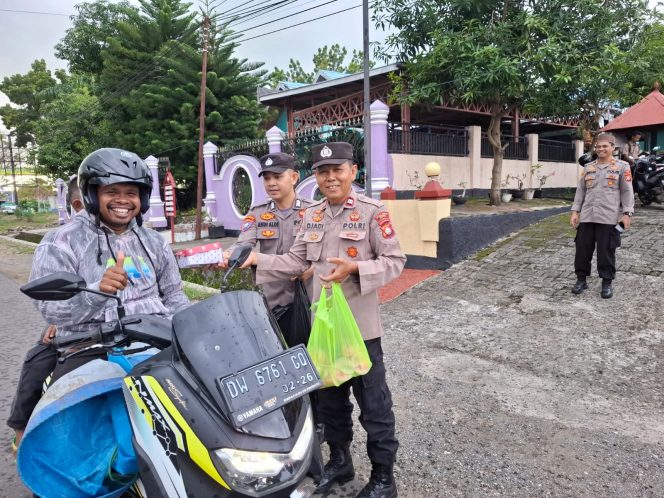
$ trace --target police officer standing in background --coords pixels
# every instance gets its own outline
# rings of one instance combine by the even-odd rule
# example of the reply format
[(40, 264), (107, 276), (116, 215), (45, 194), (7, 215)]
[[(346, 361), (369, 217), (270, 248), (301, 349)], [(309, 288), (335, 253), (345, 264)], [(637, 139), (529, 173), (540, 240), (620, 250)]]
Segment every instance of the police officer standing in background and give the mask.
[(393, 476), (393, 466), (398, 446), (390, 391), (386, 383), (381, 338), (383, 331), (379, 310), (378, 289), (400, 275), (406, 259), (400, 248), (389, 214), (381, 202), (352, 192), (352, 184), (357, 173), (357, 165), (353, 163), (353, 149), (349, 143), (337, 142), (318, 145), (312, 148), (314, 162), (312, 167), (320, 191), (326, 198), (307, 209), (295, 243), (288, 254), (280, 256), (252, 253), (243, 266), (257, 265), (257, 283), (262, 284), (299, 274), (311, 264), (314, 271), (314, 301), (320, 298), (322, 284), (339, 282), (364, 339), (372, 364), (368, 374), (350, 380), (340, 386), (319, 390), (319, 410), (325, 429), (325, 438), (330, 448), (330, 458), (315, 493), (327, 494), (335, 482), (344, 483), (354, 478), (354, 469), (349, 449), (352, 438), (352, 405), (349, 398), (351, 386), (360, 409), (360, 421), (367, 433), (367, 452), (372, 464), (371, 479), (358, 496), (362, 498), (390, 498), (398, 496)]
[(586, 280), (591, 273), (592, 255), (597, 246), (597, 266), (599, 275), (602, 279), (601, 298), (611, 298), (613, 294), (612, 282), (615, 277), (615, 251), (620, 245), (621, 228), (625, 230), (629, 229), (634, 210), (634, 198), (630, 168), (628, 164), (613, 157), (615, 140), (612, 134), (600, 133), (597, 137), (595, 145), (597, 159), (585, 165), (576, 192), (571, 214), (570, 223), (574, 228), (578, 228), (576, 238), (575, 272), (578, 279), (571, 292), (579, 295), (588, 288)]
[[(295, 170), (295, 161), (291, 155), (284, 153), (267, 154), (260, 158), (261, 168), (259, 175), (263, 180), (264, 187), (269, 199), (264, 203), (254, 206), (244, 219), (237, 242), (227, 250), (231, 252), (237, 246), (258, 246), (259, 253), (267, 254), (283, 254), (289, 251), (294, 242), (304, 215), (305, 208), (311, 205), (311, 201), (298, 197), (294, 189), (300, 177)], [(261, 287), (270, 309), (280, 306), (287, 306), (293, 302), (295, 282), (290, 279), (270, 281)], [(300, 278), (307, 282), (307, 291), (310, 296), (312, 291), (311, 282), (312, 270), (306, 269)]]
[(630, 135), (629, 141), (622, 147), (621, 152), (621, 159), (629, 163), (631, 167), (634, 163), (640, 154), (640, 147), (639, 142), (642, 135), (640, 131), (633, 131)]

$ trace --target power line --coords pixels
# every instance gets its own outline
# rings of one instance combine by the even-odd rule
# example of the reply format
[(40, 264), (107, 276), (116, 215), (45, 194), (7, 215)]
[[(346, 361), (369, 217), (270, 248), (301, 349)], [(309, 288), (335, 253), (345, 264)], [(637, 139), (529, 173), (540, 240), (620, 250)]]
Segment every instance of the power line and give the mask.
[(21, 13), (34, 14), (45, 15), (58, 16), (71, 17), (71, 14), (56, 13), (52, 12), (30, 11), (24, 10), (4, 9), (0, 9), (0, 12)]
[(362, 3), (354, 6), (325, 15), (305, 21), (282, 28), (248, 38), (240, 40), (239, 44), (258, 38), (290, 29), (298, 26), (312, 22), (335, 15), (358, 8), (362, 7)]
[(329, 0), (329, 1), (300, 11), (292, 14), (269, 21), (259, 25), (257, 25), (244, 29), (244, 31), (248, 31), (256, 29), (275, 22), (301, 14), (305, 12), (313, 10), (338, 1), (339, 0)]

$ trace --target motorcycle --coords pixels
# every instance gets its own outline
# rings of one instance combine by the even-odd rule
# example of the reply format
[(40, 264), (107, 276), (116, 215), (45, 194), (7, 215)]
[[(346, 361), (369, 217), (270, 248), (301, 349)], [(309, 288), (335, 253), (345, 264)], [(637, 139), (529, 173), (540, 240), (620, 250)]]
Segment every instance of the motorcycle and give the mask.
[[(306, 497), (312, 494), (316, 487), (306, 477), (317, 441), (308, 394), (323, 385), (305, 347), (300, 345), (287, 349), (280, 332), (261, 295), (253, 291), (223, 292), (176, 313), (171, 321), (148, 315), (125, 315), (120, 298), (91, 289), (76, 275), (60, 272), (24, 285), (20, 290), (30, 297), (39, 300), (66, 300), (81, 292), (100, 294), (117, 301), (118, 319), (105, 322), (93, 331), (55, 338), (55, 348), (67, 348), (69, 358), (91, 349), (108, 352), (109, 361), (95, 360), (80, 367), (93, 377), (103, 370), (102, 365), (122, 362), (151, 347), (156, 354), (125, 364), (121, 378), (120, 417), (113, 418), (112, 426), (129, 434), (134, 454), (121, 465), (116, 465), (117, 455), (123, 451), (122, 445), (111, 446), (112, 462), (94, 462), (104, 473), (104, 490), (90, 496), (168, 497)], [(31, 435), (55, 410), (51, 408), (58, 400), (58, 389), (73, 383), (80, 394), (80, 376), (65, 383), (67, 375), (77, 375), (75, 370), (55, 381), (46, 392), (29, 423), (17, 459), (19, 473), (28, 487), (39, 496), (69, 496), (60, 490), (73, 479), (60, 477), (61, 468), (50, 459), (38, 466), (42, 473), (31, 478), (27, 470), (45, 449), (40, 445), (59, 435), (57, 425), (48, 429), (49, 436), (31, 444)], [(238, 249), (231, 257), (225, 278), (247, 258), (248, 250)], [(74, 432), (70, 432), (61, 450), (64, 454), (74, 450)], [(93, 424), (107, 412), (79, 415)], [(97, 459), (103, 448), (91, 453)], [(72, 458), (73, 467), (82, 459)]]
[(634, 194), (636, 194), (644, 207), (654, 202), (660, 204), (664, 201), (664, 154), (659, 152), (659, 147), (654, 147), (650, 153), (642, 153), (633, 163), (631, 167)]

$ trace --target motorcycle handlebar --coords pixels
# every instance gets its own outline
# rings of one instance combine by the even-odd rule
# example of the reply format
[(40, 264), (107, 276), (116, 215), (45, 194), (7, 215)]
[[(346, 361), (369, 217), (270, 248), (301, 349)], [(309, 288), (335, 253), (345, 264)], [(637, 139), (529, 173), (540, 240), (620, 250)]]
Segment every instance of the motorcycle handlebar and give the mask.
[(88, 343), (92, 344), (101, 342), (101, 330), (99, 329), (86, 332), (73, 334), (61, 337), (55, 337), (51, 343), (54, 348), (59, 349), (81, 344)]

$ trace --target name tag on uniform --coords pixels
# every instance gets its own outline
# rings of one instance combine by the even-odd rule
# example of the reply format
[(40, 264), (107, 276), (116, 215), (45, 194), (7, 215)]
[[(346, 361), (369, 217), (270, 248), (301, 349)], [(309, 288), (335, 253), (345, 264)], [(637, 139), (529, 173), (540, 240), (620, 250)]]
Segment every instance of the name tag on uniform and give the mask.
[(363, 240), (366, 236), (366, 231), (358, 230), (357, 231), (353, 230), (345, 230), (340, 232), (339, 237), (343, 239), (352, 240)]

